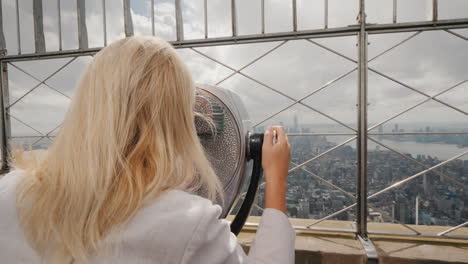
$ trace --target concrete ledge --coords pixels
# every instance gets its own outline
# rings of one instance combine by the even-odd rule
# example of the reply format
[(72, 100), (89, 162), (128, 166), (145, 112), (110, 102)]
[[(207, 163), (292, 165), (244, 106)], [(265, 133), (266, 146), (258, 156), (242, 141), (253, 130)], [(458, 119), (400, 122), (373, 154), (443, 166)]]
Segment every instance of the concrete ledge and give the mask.
[[(436, 264), (461, 263), (468, 263), (468, 239), (436, 237), (436, 238), (429, 237), (386, 235), (376, 235), (369, 235), (376, 248), (380, 264), (421, 264), (432, 263)], [(352, 233), (296, 230), (296, 263), (308, 263), (342, 264), (366, 263), (366, 255), (359, 241), (357, 241)], [(411, 234), (414, 233), (401, 225), (388, 223), (369, 223), (369, 230), (379, 232), (397, 232)], [(246, 251), (249, 248), (256, 232), (256, 226), (246, 226), (238, 236), (239, 241)], [(323, 221), (317, 226), (333, 229), (354, 229), (354, 222), (346, 221)], [(409, 225), (421, 233), (437, 233), (445, 230), (449, 227), (433, 226), (419, 226)], [(314, 222), (309, 219), (291, 219), (292, 225), (304, 226)], [(468, 228), (462, 228), (455, 231), (452, 235), (459, 235), (468, 236)], [(248, 223), (258, 223), (260, 217), (249, 217)]]
[(379, 255), (380, 263), (416, 264), (429, 263), (468, 263), (468, 243), (463, 244), (451, 243), (452, 242), (444, 243), (440, 242), (436, 243), (417, 241), (408, 241), (396, 239), (392, 240), (372, 239)]

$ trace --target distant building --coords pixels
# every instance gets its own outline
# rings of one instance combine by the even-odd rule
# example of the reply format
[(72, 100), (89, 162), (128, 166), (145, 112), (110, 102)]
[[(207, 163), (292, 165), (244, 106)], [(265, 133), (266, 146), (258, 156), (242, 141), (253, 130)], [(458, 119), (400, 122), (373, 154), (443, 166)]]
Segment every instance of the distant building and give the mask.
[(424, 194), (426, 195), (430, 195), (430, 189), (427, 178), (427, 174), (423, 174), (423, 184)]
[(301, 199), (299, 202), (299, 210), (298, 214), (299, 218), (309, 218), (310, 210), (310, 205), (308, 199)]
[(298, 118), (297, 113), (295, 113), (293, 119), (293, 127), (294, 131), (292, 131), (298, 133), (299, 131)]
[(395, 205), (395, 216), (398, 221), (402, 223), (409, 223), (406, 221), (410, 220), (408, 218), (407, 205), (405, 200), (403, 199), (398, 201), (397, 201)]

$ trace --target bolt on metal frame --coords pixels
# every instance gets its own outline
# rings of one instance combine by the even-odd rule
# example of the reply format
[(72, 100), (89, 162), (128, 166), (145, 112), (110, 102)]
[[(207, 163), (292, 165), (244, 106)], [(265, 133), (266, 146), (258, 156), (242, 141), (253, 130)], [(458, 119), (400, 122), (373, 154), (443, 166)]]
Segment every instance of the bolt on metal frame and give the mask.
[[(436, 234), (424, 234), (409, 226), (400, 222), (372, 205), (368, 200), (400, 186), (428, 172), (434, 172), (463, 189), (467, 189), (466, 185), (435, 169), (463, 156), (468, 154), (467, 151), (430, 167), (370, 137), (377, 135), (451, 134), (468, 134), (464, 132), (457, 133), (453, 132), (440, 133), (418, 132), (372, 133), (373, 129), (429, 101), (434, 101), (465, 115), (468, 113), (437, 98), (443, 94), (465, 83), (467, 79), (432, 96), (367, 66), (367, 64), (415, 37), (424, 31), (435, 30), (442, 30), (468, 42), (466, 37), (451, 30), (459, 28), (468, 28), (468, 17), (461, 19), (438, 20), (438, 0), (432, 0), (432, 21), (397, 23), (397, 0), (393, 0), (393, 24), (366, 24), (365, 0), (358, 0), (359, 8), (357, 24), (344, 27), (329, 28), (329, 19), (328, 0), (324, 0), (324, 28), (314, 30), (297, 30), (297, 0), (291, 0), (292, 12), (292, 28), (291, 32), (265, 33), (265, 0), (261, 0), (261, 34), (238, 35), (236, 0), (230, 0), (232, 37), (210, 38), (208, 32), (208, 0), (203, 0), (204, 16), (204, 39), (184, 40), (182, 8), (183, 0), (175, 0), (176, 41), (170, 43), (176, 48), (187, 48), (204, 57), (231, 70), (230, 74), (216, 83), (218, 85), (238, 74), (285, 98), (290, 99), (290, 104), (255, 124), (256, 127), (294, 106), (299, 104), (350, 130), (350, 133), (296, 133), (289, 136), (351, 136), (347, 140), (300, 164), (293, 163), (290, 172), (300, 169), (308, 175), (337, 190), (353, 200), (353, 204), (336, 212), (315, 221), (307, 226), (295, 226), (296, 229), (355, 233), (364, 245), (370, 259), (374, 258), (372, 250), (372, 243), (368, 238), (368, 234), (395, 234), (397, 233), (371, 232), (367, 231), (367, 217), (369, 208), (381, 213), (383, 217), (412, 231), (414, 234), (399, 233), (398, 235), (414, 235), (418, 236), (468, 238), (463, 236), (450, 236), (449, 233), (467, 225), (466, 222)], [(21, 44), (18, 0), (15, 2), (18, 55), (7, 55), (2, 20), (0, 19), (0, 80), (2, 94), (0, 103), (2, 160), (6, 161), (9, 157), (9, 140), (12, 139), (10, 120), (13, 119), (39, 133), (37, 140), (33, 145), (46, 138), (50, 139), (60, 126), (45, 134), (25, 122), (10, 114), (10, 108), (35, 89), (42, 85), (64, 96), (70, 98), (46, 82), (80, 56), (95, 55), (101, 48), (88, 48), (88, 34), (86, 26), (85, 0), (76, 0), (77, 9), (79, 49), (75, 50), (62, 50), (61, 0), (57, 0), (59, 51), (45, 52), (42, 4), (42, 0), (33, 0), (34, 33), (35, 53), (22, 55)], [(244, 73), (243, 70), (278, 49), (289, 41), (303, 39), (314, 45), (326, 50), (356, 64), (355, 68), (339, 76), (300, 98), (296, 99)], [(367, 123), (367, 74), (368, 70), (427, 98), (370, 127)], [(368, 139), (388, 150), (401, 156), (412, 162), (422, 166), (424, 170), (383, 189), (371, 195), (367, 195), (367, 143)], [(341, 121), (305, 103), (306, 99), (344, 78), (355, 71), (358, 73), (357, 128), (352, 127)], [(353, 195), (309, 170), (304, 166), (355, 140), (357, 145), (357, 194)], [(265, 42), (282, 41), (241, 68), (236, 69), (200, 51), (196, 47)], [(369, 34), (392, 33), (395, 32), (414, 32), (413, 34), (370, 59), (367, 58), (367, 38)], [(15, 64), (15, 62), (55, 58), (72, 58), (54, 72), (42, 80)], [(22, 96), (10, 104), (8, 84), (8, 67), (13, 67), (39, 82)], [(358, 58), (355, 60), (313, 40), (314, 38), (333, 37), (337, 36), (356, 36), (358, 47)], [(320, 222), (357, 207), (357, 229), (335, 229), (316, 227)], [(129, 0), (123, 0), (124, 36), (132, 36), (134, 32)], [(103, 30), (104, 47), (107, 43), (106, 0), (102, 0)], [(155, 36), (155, 9), (154, 0), (150, 0), (151, 4), (151, 32)], [(3, 169), (8, 170), (8, 162), (2, 162)], [(3, 13), (0, 4), (0, 17)], [(244, 194), (240, 194), (239, 199), (243, 198)]]

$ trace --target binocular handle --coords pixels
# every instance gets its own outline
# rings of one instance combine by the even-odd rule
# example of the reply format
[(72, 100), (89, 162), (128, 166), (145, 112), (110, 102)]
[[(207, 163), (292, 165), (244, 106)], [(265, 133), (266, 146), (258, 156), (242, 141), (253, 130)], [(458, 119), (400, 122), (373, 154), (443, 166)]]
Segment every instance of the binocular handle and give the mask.
[(264, 134), (262, 133), (257, 133), (249, 136), (248, 145), (249, 143), (247, 157), (248, 160), (253, 159), (253, 164), (252, 175), (251, 175), (249, 184), (248, 189), (243, 202), (238, 212), (231, 223), (230, 227), (232, 232), (237, 236), (242, 229), (250, 213), (257, 194), (259, 183), (262, 171), (261, 161), (262, 159), (262, 150)]

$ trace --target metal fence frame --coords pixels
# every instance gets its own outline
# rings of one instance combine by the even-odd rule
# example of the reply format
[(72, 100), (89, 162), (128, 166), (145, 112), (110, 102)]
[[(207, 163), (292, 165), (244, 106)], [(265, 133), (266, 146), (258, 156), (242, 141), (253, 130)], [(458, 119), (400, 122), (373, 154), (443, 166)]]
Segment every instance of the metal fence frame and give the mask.
[[(393, 0), (393, 24), (366, 24), (365, 0), (356, 0), (359, 4), (359, 11), (356, 24), (345, 27), (328, 28), (328, 0), (324, 0), (324, 28), (313, 30), (297, 30), (297, 7), (296, 0), (291, 0), (293, 25), (292, 31), (280, 33), (265, 33), (265, 0), (261, 0), (261, 34), (247, 35), (238, 35), (237, 26), (236, 0), (231, 0), (231, 19), (232, 37), (210, 38), (208, 34), (208, 15), (207, 0), (204, 0), (204, 39), (185, 40), (183, 31), (182, 0), (175, 0), (176, 40), (170, 43), (176, 48), (188, 48), (205, 57), (232, 70), (232, 74), (217, 83), (217, 85), (236, 74), (240, 74), (279, 94), (292, 100), (291, 104), (255, 125), (258, 125), (297, 104), (301, 104), (315, 112), (351, 129), (355, 133), (325, 133), (291, 134), (289, 136), (350, 135), (349, 139), (305, 162), (295, 165), (290, 171), (301, 169), (311, 176), (340, 191), (355, 201), (352, 205), (321, 219), (317, 220), (308, 226), (296, 226), (297, 229), (355, 233), (360, 239), (370, 259), (375, 259), (372, 254), (372, 244), (368, 238), (368, 234), (397, 234), (381, 232), (368, 232), (367, 227), (368, 208), (380, 211), (368, 203), (368, 199), (372, 198), (401, 185), (428, 172), (433, 171), (461, 187), (467, 190), (467, 186), (448, 176), (433, 170), (468, 153), (464, 152), (432, 167), (427, 166), (369, 137), (371, 135), (391, 135), (432, 134), (423, 132), (376, 133), (371, 130), (391, 120), (428, 101), (435, 101), (464, 114), (468, 114), (462, 110), (437, 99), (442, 94), (468, 81), (468, 79), (431, 96), (369, 67), (367, 63), (409, 40), (424, 31), (443, 30), (466, 41), (468, 38), (454, 32), (450, 29), (468, 28), (468, 18), (460, 19), (438, 20), (438, 0), (432, 0), (432, 21), (397, 23), (397, 0)], [(270, 53), (288, 41), (304, 39), (341, 57), (357, 64), (357, 67), (297, 100), (243, 73), (242, 70)], [(2, 20), (0, 19), (0, 79), (2, 96), (0, 103), (2, 160), (9, 160), (9, 139), (11, 135), (10, 119), (9, 108), (19, 100), (9, 103), (8, 76), (8, 65), (12, 66), (41, 82), (37, 86), (31, 89), (28, 93), (47, 81), (51, 77), (79, 56), (94, 55), (102, 48), (88, 48), (88, 40), (86, 24), (85, 0), (76, 0), (77, 10), (79, 50), (63, 50), (62, 46), (60, 0), (57, 0), (59, 38), (59, 51), (46, 52), (43, 27), (42, 0), (33, 0), (35, 54), (21, 54), (21, 45), (18, 0), (16, 0), (16, 25), (19, 49), (18, 55), (7, 55)], [(367, 74), (369, 70), (426, 97), (426, 99), (371, 127), (367, 123)], [(358, 98), (357, 129), (352, 128), (328, 115), (302, 102), (302, 101), (356, 70), (358, 74)], [(424, 170), (371, 195), (367, 195), (367, 143), (368, 139), (393, 152), (422, 166)], [(350, 194), (339, 187), (308, 170), (303, 166), (355, 139), (357, 143), (357, 195)], [(209, 56), (196, 49), (198, 47), (237, 44), (266, 42), (281, 41), (280, 43), (243, 67), (236, 69)], [(19, 61), (23, 61), (56, 58), (73, 58), (46, 79), (41, 81), (12, 63)], [(415, 32), (414, 34), (370, 59), (367, 58), (367, 34), (393, 33), (395, 32)], [(333, 37), (338, 36), (356, 36), (358, 45), (358, 59), (354, 60), (334, 50), (315, 42), (313, 38)], [(355, 207), (357, 211), (357, 221), (356, 230), (346, 229), (332, 229), (313, 227), (319, 223)], [(397, 235), (408, 236), (447, 237), (468, 239), (467, 236), (450, 236), (449, 233), (468, 224), (466, 222), (436, 234), (423, 234), (407, 225), (400, 223), (380, 210), (382, 216), (411, 230), (415, 234), (401, 233)], [(130, 36), (134, 34), (129, 0), (122, 0), (124, 9), (124, 26), (125, 36)], [(106, 0), (101, 0), (103, 12), (103, 35), (104, 45), (107, 45), (106, 11)], [(155, 35), (154, 1), (152, 1), (151, 9), (152, 34)], [(55, 129), (48, 134), (39, 136), (39, 140), (50, 136)], [(8, 163), (3, 163), (3, 169), (8, 171)], [(468, 133), (446, 133), (450, 134), (468, 134)], [(2, 13), (0, 4), (0, 17)]]

